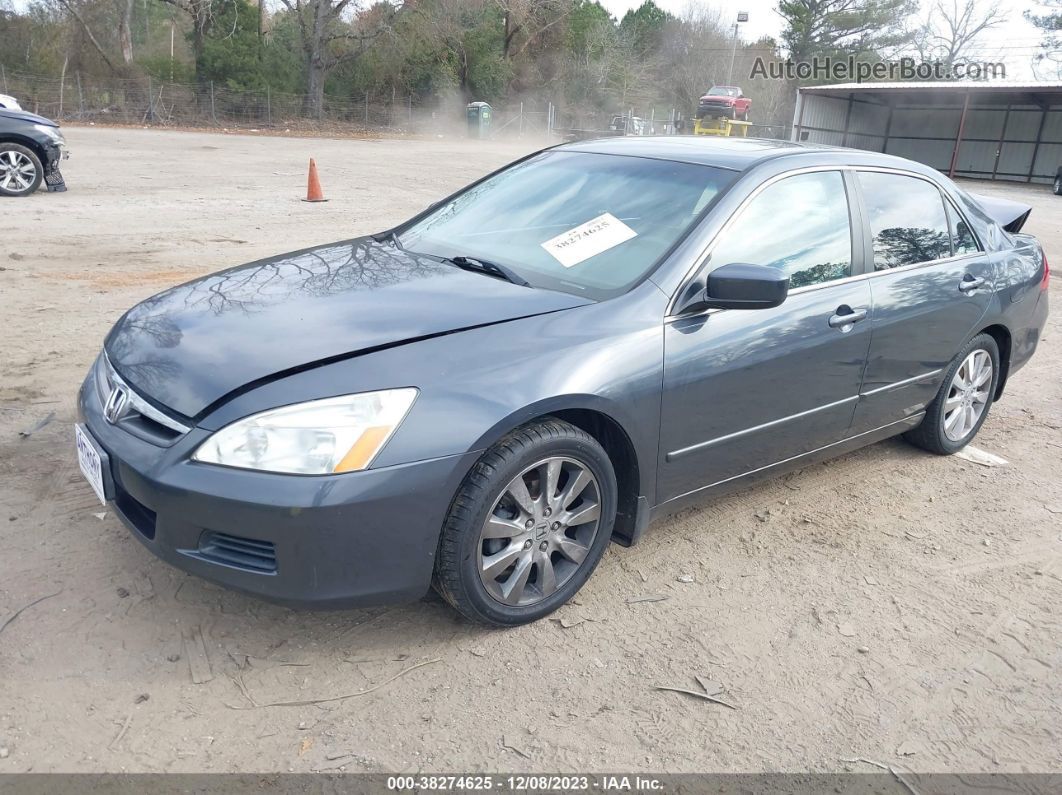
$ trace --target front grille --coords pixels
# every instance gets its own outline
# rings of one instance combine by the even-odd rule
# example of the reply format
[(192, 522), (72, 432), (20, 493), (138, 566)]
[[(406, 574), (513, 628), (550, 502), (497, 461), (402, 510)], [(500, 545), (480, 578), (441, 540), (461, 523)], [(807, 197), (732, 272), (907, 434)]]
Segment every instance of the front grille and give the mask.
[(733, 110), (733, 105), (722, 101), (701, 102), (698, 109), (700, 113), (721, 112), (731, 113)]
[(225, 565), (260, 573), (275, 573), (277, 569), (275, 545), (271, 542), (235, 536), (215, 531), (207, 531), (201, 536), (196, 557)]
[(95, 370), (95, 380), (98, 397), (102, 406), (106, 406), (112, 390), (117, 386), (121, 386), (127, 392), (127, 406), (115, 424), (138, 438), (160, 447), (169, 447), (190, 429), (179, 421), (151, 405), (125, 382), (117, 373), (103, 352), (97, 359)]

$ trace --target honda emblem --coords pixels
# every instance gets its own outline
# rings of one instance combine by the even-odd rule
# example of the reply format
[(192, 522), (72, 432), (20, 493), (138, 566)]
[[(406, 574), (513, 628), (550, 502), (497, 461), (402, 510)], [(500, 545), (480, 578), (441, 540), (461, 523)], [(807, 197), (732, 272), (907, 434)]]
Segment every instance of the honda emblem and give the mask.
[(128, 401), (128, 394), (125, 388), (119, 385), (114, 387), (111, 392), (104, 407), (104, 417), (109, 423), (114, 424), (124, 416)]

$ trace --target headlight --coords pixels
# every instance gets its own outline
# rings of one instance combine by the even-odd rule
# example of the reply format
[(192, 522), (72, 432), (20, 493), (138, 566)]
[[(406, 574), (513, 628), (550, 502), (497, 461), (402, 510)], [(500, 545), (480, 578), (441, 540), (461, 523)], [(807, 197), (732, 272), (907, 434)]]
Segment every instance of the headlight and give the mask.
[(405, 417), (418, 392), (416, 388), (402, 388), (324, 399), (292, 405), (256, 414), (233, 423), (213, 434), (191, 456), (196, 461), (240, 468), (282, 473), (321, 475), (366, 469)]
[(63, 137), (57, 128), (52, 126), (40, 124), (32, 124), (33, 128), (57, 141), (62, 141)]

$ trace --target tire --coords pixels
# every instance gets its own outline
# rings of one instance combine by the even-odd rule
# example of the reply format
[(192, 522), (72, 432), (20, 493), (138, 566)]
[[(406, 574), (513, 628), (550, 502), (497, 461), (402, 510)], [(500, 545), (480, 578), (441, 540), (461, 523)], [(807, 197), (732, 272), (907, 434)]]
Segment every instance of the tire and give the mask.
[(28, 196), (38, 189), (44, 177), (44, 167), (38, 155), (31, 149), (15, 143), (0, 143), (0, 196), (21, 197)]
[[(921, 424), (904, 435), (908, 442), (939, 455), (951, 455), (966, 446), (976, 435), (989, 413), (999, 380), (1000, 367), (998, 346), (994, 338), (987, 334), (979, 334), (967, 343), (947, 368), (941, 387), (933, 401), (928, 406)], [(962, 384), (972, 374), (974, 382), (981, 381), (968, 396), (964, 396)], [(964, 416), (954, 416), (953, 411), (962, 412), (968, 403), (975, 412), (980, 405), (979, 413), (971, 419), (969, 412)], [(985, 363), (985, 356), (992, 367), (986, 381), (983, 369), (978, 368), (978, 362)]]
[(1060, 168), (1056, 174), (1053, 184), (1053, 191), (1055, 195), (1062, 196), (1062, 168)]
[[(614, 468), (606, 452), (593, 437), (572, 425), (552, 417), (517, 428), (492, 446), (475, 464), (456, 493), (443, 526), (432, 583), (441, 596), (470, 621), (497, 627), (519, 626), (545, 617), (567, 602), (589, 578), (610, 541), (617, 506), (617, 488)], [(548, 490), (555, 499), (546, 501), (542, 486), (552, 472), (554, 488)], [(581, 520), (569, 525), (563, 522), (568, 518)]]
[(742, 112), (740, 120), (746, 122), (749, 120), (749, 115), (747, 110), (743, 112)]

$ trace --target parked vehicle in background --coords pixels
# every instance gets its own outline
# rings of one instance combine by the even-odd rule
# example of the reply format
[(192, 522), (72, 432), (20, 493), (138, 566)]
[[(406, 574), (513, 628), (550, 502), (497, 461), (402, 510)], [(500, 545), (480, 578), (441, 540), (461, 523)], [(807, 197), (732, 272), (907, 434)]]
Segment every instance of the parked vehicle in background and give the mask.
[(9, 95), (4, 94), (0, 94), (0, 109), (21, 110), (21, 106), (15, 98)]
[(48, 191), (57, 192), (65, 191), (66, 187), (58, 164), (70, 154), (57, 122), (24, 111), (5, 108), (0, 108), (0, 196), (23, 197), (30, 195), (44, 182)]
[(748, 121), (752, 99), (744, 96), (740, 87), (732, 86), (713, 86), (707, 93), (700, 98), (696, 118), (728, 118), (732, 120)]
[(626, 135), (635, 135), (640, 136), (654, 134), (649, 122), (642, 118), (633, 116), (619, 115), (614, 115), (611, 120), (608, 128), (610, 132), (617, 132)]
[(749, 483), (899, 434), (933, 454), (953, 454), (973, 440), (1007, 383), (1035, 352), (1048, 314), (1048, 264), (1038, 240), (1019, 232), (1029, 206), (972, 196), (926, 165), (873, 152), (738, 138), (615, 137), (560, 146), (527, 156), (382, 233), (283, 254), (191, 281), (142, 301), (119, 318), (81, 387), (75, 436), (80, 467), (98, 495), (155, 555), (197, 576), (292, 605), (350, 606), (418, 599), (432, 585), (465, 617), (508, 627), (541, 618), (568, 601), (588, 579), (610, 542), (635, 544), (651, 520)]

